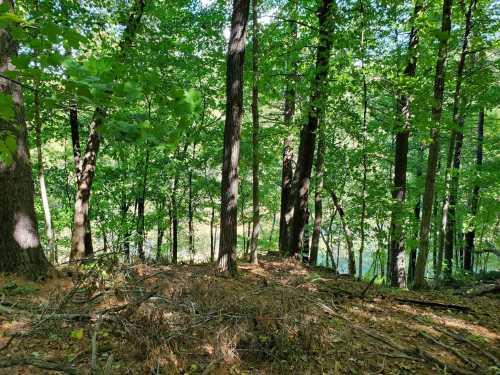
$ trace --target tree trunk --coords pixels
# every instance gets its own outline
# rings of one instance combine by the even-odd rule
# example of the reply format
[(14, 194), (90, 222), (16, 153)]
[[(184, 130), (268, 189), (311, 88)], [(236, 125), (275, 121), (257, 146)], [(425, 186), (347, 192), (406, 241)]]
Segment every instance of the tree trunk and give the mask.
[[(410, 252), (408, 268), (408, 280), (407, 284), (411, 286), (414, 281), (416, 264), (417, 254), (417, 246), (413, 246)], [(414, 232), (413, 236), (415, 241), (418, 241), (418, 225), (420, 220), (421, 202), (421, 195), (419, 194), (417, 202), (415, 205), (414, 210), (415, 223)], [(420, 180), (422, 175), (422, 166), (424, 155), (424, 150), (423, 146), (420, 146), (418, 152), (418, 160), (416, 174), (417, 184)]]
[(237, 208), (238, 186), (238, 166), (240, 147), (240, 132), (243, 109), (243, 79), (244, 59), (249, 9), (249, 0), (233, 0), (233, 9), (227, 57), (226, 92), (226, 112), (224, 134), (224, 144), (221, 189), (221, 214), (220, 245), (217, 264), (218, 272), (224, 272), (228, 271), (233, 274), (237, 273), (236, 256), (237, 232)]
[(144, 246), (145, 232), (145, 220), (144, 216), (145, 210), (145, 200), (147, 185), (147, 178), (149, 162), (149, 150), (147, 150), (146, 153), (144, 166), (142, 188), (140, 194), (138, 198), (138, 218), (137, 223), (138, 245), (138, 254), (141, 261), (145, 260)]
[(334, 191), (332, 189), (331, 194), (334, 205), (339, 215), (346, 242), (348, 254), (348, 273), (352, 276), (354, 276), (356, 271), (355, 262), (355, 258), (354, 254), (353, 245), (352, 233), (348, 225), (346, 220), (344, 211)]
[[(479, 194), (480, 188), (476, 178), (473, 188), (469, 211), (474, 220), (472, 225), (465, 235), (464, 262), (464, 271), (473, 272), (473, 256), (475, 248), (475, 222), (479, 204)], [(477, 125), (477, 135), (476, 158), (476, 173), (480, 172), (482, 166), (483, 154), (483, 143), (484, 121), (484, 109), (481, 109), (479, 113)]]
[(39, 180), (41, 200), (44, 214), (46, 235), (47, 235), (50, 258), (53, 263), (57, 263), (58, 261), (57, 251), (53, 226), (45, 180), (44, 164), (43, 160), (42, 149), (41, 131), (42, 123), (40, 113), (40, 95), (38, 89), (34, 94), (34, 105), (35, 109), (34, 117), (36, 140), (39, 174)]
[(192, 164), (195, 157), (195, 153), (196, 145), (193, 145), (193, 152), (191, 161), (191, 165), (189, 166), (188, 183), (188, 239), (189, 249), (191, 260), (191, 262), (194, 262), (195, 249), (194, 244), (194, 219), (193, 196), (193, 177)]
[(442, 22), (441, 33), (442, 37), (440, 38), (434, 85), (434, 103), (432, 109), (432, 125), (430, 137), (431, 141), (429, 148), (425, 186), (423, 197), (421, 225), (420, 229), (419, 248), (420, 250), (417, 258), (417, 262), (415, 278), (415, 288), (422, 288), (425, 284), (425, 275), (429, 245), (429, 233), (434, 195), (435, 180), (437, 169), (437, 165), (439, 154), (439, 148), (440, 126), (443, 103), (445, 80), (445, 68), (448, 52), (448, 43), (450, 35), (451, 25), (451, 20), (452, 0), (443, 0)]
[(460, 108), (465, 101), (462, 97), (462, 84), (469, 41), (472, 29), (472, 19), (476, 4), (476, 0), (470, 0), (469, 6), (466, 14), (465, 25), (465, 29), (462, 42), (462, 47), (457, 69), (457, 74), (453, 106), (453, 121), (454, 127), (450, 135), (449, 152), (448, 160), (453, 160), (449, 174), (451, 178), (446, 196), (445, 206), (447, 209), (443, 211), (444, 235), (445, 259), (446, 264), (445, 275), (446, 279), (451, 279), (453, 266), (454, 234), (454, 229), (456, 221), (455, 214), (455, 206), (457, 198), (459, 178), (458, 171), (460, 167), (461, 159), (461, 151), (463, 140), (463, 110)]
[[(80, 162), (80, 177), (77, 182), (77, 189), (75, 201), (74, 220), (74, 224), (72, 235), (70, 256), (70, 260), (81, 259), (92, 255), (92, 249), (84, 246), (89, 242), (89, 234), (88, 229), (91, 224), (87, 223), (91, 189), (95, 173), (97, 156), (100, 146), (100, 129), (106, 117), (106, 109), (102, 107), (97, 107), (94, 112), (90, 126), (86, 149), (84, 158)], [(130, 46), (137, 30), (145, 7), (145, 0), (135, 0), (120, 43), (120, 56), (123, 57)]]
[(315, 143), (316, 133), (320, 116), (324, 108), (327, 96), (325, 88), (328, 75), (329, 61), (332, 45), (333, 0), (322, 0), (321, 5), (318, 11), (319, 27), (319, 40), (317, 50), (315, 75), (312, 84), (311, 91), (311, 95), (308, 112), (308, 121), (303, 127), (301, 133), (297, 166), (294, 179), (296, 183), (294, 202), (294, 209), (292, 221), (292, 228), (290, 236), (290, 255), (295, 255), (299, 254), (303, 244), (304, 229), (306, 220), (310, 179), (314, 156)]
[(160, 217), (158, 220), (157, 229), (157, 244), (156, 261), (159, 261), (161, 257), (161, 253), (163, 241), (164, 233), (165, 227), (164, 229), (163, 222), (164, 218)]
[[(293, 214), (292, 188), (293, 174), (293, 154), (292, 145), (293, 139), (291, 129), (295, 112), (296, 91), (295, 88), (297, 72), (297, 58), (291, 58), (293, 42), (297, 40), (298, 30), (296, 22), (291, 22), (292, 30), (287, 53), (290, 67), (288, 73), (290, 77), (287, 81), (285, 92), (284, 115), (284, 123), (287, 133), (284, 141), (282, 163), (281, 197), (280, 216), (279, 243), (279, 249), (282, 254), (287, 253), (289, 242), (288, 236), (290, 231), (290, 221)], [(297, 12), (297, 1), (293, 1), (291, 15), (295, 16)]]
[(259, 81), (259, 52), (258, 35), (259, 31), (257, 6), (258, 0), (252, 0), (253, 35), (252, 60), (252, 67), (253, 71), (252, 82), (252, 143), (253, 148), (252, 159), (252, 175), (253, 219), (253, 223), (250, 247), (250, 262), (253, 264), (258, 264), (257, 248), (260, 229), (259, 185), (259, 112), (258, 105), (259, 91), (258, 87)]
[(214, 232), (215, 214), (215, 208), (213, 205), (211, 209), (210, 229), (210, 262), (213, 263), (215, 259), (215, 236)]
[[(38, 235), (37, 221), (34, 206), (34, 185), (27, 144), (27, 129), (25, 119), (22, 94), (20, 85), (4, 78), (0, 78), (0, 94), (4, 95), (12, 101), (13, 118), (0, 118), (0, 136), (5, 143), (9, 142), (7, 154), (1, 154), (0, 166), (0, 272), (11, 272), (24, 275), (30, 278), (35, 279), (45, 275), (49, 268), (49, 264), (43, 252)], [(11, 59), (17, 56), (18, 46), (8, 29), (0, 29), (0, 73), (15, 72)], [(0, 4), (7, 4), (8, 9), (13, 12), (14, 5), (11, 0), (0, 0)]]
[[(403, 227), (404, 205), (406, 192), (408, 145), (411, 123), (411, 97), (406, 93), (401, 93), (398, 98), (397, 115), (398, 127), (396, 130), (394, 172), (394, 185), (392, 193), (393, 201), (393, 208), (391, 214), (390, 240), (389, 257), (389, 271), (388, 275), (391, 286), (398, 287), (404, 287), (406, 279), (405, 274), (405, 241)], [(418, 28), (413, 24), (411, 29), (407, 55), (408, 60), (404, 72), (405, 78), (411, 79), (415, 76), (417, 63), (417, 47), (419, 42), (418, 33)], [(422, 8), (420, 0), (415, 3), (413, 18), (413, 23), (418, 16)]]
[(89, 133), (85, 155), (81, 162), (81, 171), (77, 183), (77, 189), (75, 201), (74, 218), (74, 224), (72, 234), (70, 258), (72, 260), (82, 259), (87, 257), (92, 256), (92, 248), (86, 247), (88, 243), (90, 223), (89, 220), (89, 206), (91, 189), (95, 173), (97, 155), (100, 144), (100, 128), (105, 118), (105, 113), (102, 108), (97, 108), (94, 114)]
[(269, 242), (272, 242), (273, 237), (275, 228), (276, 220), (276, 211), (275, 213), (274, 211), (273, 216), (272, 224), (269, 236)]
[(323, 183), (324, 167), (325, 145), (324, 124), (320, 124), (318, 136), (318, 148), (316, 158), (316, 163), (315, 167), (316, 171), (315, 205), (315, 214), (314, 225), (311, 243), (310, 259), (309, 260), (312, 266), (316, 266), (319, 249), (319, 241), (321, 234), (322, 215), (323, 215), (322, 199)]
[(175, 174), (172, 193), (171, 198), (171, 207), (172, 229), (172, 263), (177, 265), (178, 251), (178, 206), (177, 197), (178, 181), (178, 177), (177, 173)]

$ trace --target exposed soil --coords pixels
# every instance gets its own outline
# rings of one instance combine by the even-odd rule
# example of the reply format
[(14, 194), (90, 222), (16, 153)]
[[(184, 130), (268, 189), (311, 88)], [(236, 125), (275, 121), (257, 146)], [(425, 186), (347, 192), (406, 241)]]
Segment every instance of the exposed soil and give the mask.
[(46, 374), (59, 373), (90, 374), (93, 366), (95, 374), (433, 374), (442, 373), (471, 374), (500, 374), (500, 298), (495, 294), (468, 298), (449, 291), (412, 292), (387, 289), (321, 270), (312, 270), (295, 260), (266, 258), (257, 266), (241, 264), (238, 278), (217, 276), (211, 265), (153, 266), (148, 265), (118, 266), (114, 262), (102, 260), (80, 272), (39, 283), (32, 283), (6, 276), (0, 276), (0, 374)]

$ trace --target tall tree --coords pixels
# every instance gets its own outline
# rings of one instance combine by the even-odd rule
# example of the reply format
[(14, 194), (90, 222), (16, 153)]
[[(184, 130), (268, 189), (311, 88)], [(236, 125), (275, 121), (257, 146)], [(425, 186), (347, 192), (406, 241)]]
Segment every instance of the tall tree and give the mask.
[(465, 105), (465, 99), (462, 93), (462, 86), (470, 36), (472, 31), (472, 25), (473, 13), (476, 6), (476, 0), (470, 0), (465, 19), (465, 28), (462, 43), (462, 47), (458, 63), (453, 106), (453, 127), (449, 142), (448, 159), (452, 160), (451, 169), (449, 173), (451, 177), (449, 184), (449, 188), (447, 193), (443, 210), (444, 235), (445, 257), (446, 266), (445, 271), (445, 277), (451, 278), (453, 262), (454, 229), (456, 221), (455, 214), (456, 210), (455, 207), (457, 199), (459, 178), (459, 170), (461, 162), (461, 156), (463, 140), (463, 131), (464, 117), (463, 108)]
[(317, 13), (319, 21), (319, 39), (317, 48), (315, 72), (311, 87), (311, 94), (307, 117), (307, 122), (302, 128), (301, 132), (297, 165), (294, 179), (295, 187), (294, 208), (290, 238), (289, 252), (292, 256), (299, 254), (303, 243), (304, 228), (307, 220), (307, 210), (310, 179), (314, 156), (316, 133), (321, 113), (324, 109), (327, 96), (326, 88), (329, 66), (329, 62), (333, 41), (333, 0), (322, 0)]
[(218, 255), (217, 268), (220, 272), (228, 271), (233, 274), (237, 272), (236, 257), (237, 233), (237, 209), (238, 187), (238, 167), (240, 148), (240, 132), (243, 109), (243, 75), (249, 8), (249, 0), (233, 0), (233, 8), (227, 56), (226, 89), (226, 114), (224, 132), (223, 157), (222, 164), (220, 246)]
[(315, 199), (314, 214), (315, 212), (313, 232), (311, 242), (311, 247), (309, 260), (310, 264), (314, 266), (316, 265), (319, 251), (319, 241), (321, 234), (321, 228), (323, 212), (323, 204), (322, 199), (323, 185), (324, 165), (325, 151), (326, 145), (324, 131), (324, 124), (320, 123), (318, 131), (318, 144), (315, 168), (316, 172)]
[[(106, 108), (98, 106), (95, 110), (90, 125), (85, 154), (81, 162), (80, 178), (77, 184), (77, 191), (75, 200), (74, 221), (71, 243), (70, 259), (81, 259), (91, 254), (86, 254), (85, 239), (87, 220), (89, 209), (91, 190), (95, 174), (97, 158), (101, 141), (101, 128), (106, 118)], [(130, 12), (120, 45), (120, 49), (119, 54), (121, 59), (125, 56), (140, 25), (140, 23), (146, 4), (146, 0), (135, 0)]]
[(298, 29), (297, 24), (293, 19), (297, 14), (297, 0), (290, 1), (291, 8), (290, 13), (291, 23), (290, 21), (291, 29), (287, 45), (287, 74), (284, 103), (284, 124), (287, 133), (283, 141), (281, 188), (280, 222), (279, 235), (279, 249), (282, 254), (287, 252), (289, 241), (290, 222), (293, 214), (292, 188), (293, 176), (293, 139), (291, 127), (293, 122), (295, 111), (297, 71), (298, 67), (297, 59), (292, 55), (293, 47), (298, 35)]
[(419, 243), (419, 251), (417, 259), (414, 288), (422, 288), (425, 284), (425, 275), (429, 246), (429, 233), (434, 195), (435, 182), (440, 145), (440, 136), (441, 118), (443, 107), (444, 90), (445, 84), (445, 69), (448, 52), (448, 48), (451, 26), (452, 0), (443, 0), (441, 30), (439, 41), (438, 53), (435, 71), (434, 86), (434, 99), (431, 120), (432, 122), (430, 136), (431, 142), (429, 148), (424, 192), (423, 196)]
[[(403, 210), (406, 194), (406, 190), (408, 149), (411, 121), (411, 100), (410, 96), (407, 92), (403, 92), (398, 96), (397, 112), (396, 117), (398, 122), (397, 125), (395, 141), (394, 168), (394, 182), (392, 196), (394, 201), (391, 216), (390, 239), (388, 277), (392, 286), (399, 287), (405, 287), (405, 241), (403, 227)], [(414, 8), (412, 25), (408, 47), (407, 56), (407, 63), (403, 74), (405, 78), (410, 79), (415, 76), (417, 63), (417, 47), (419, 42), (418, 29), (415, 23), (418, 16), (422, 9), (422, 5), (420, 0), (416, 0)]]
[(42, 126), (40, 102), (40, 93), (37, 86), (34, 96), (34, 102), (35, 112), (34, 116), (35, 132), (36, 137), (35, 138), (37, 150), (38, 166), (38, 173), (41, 199), (45, 222), (45, 228), (48, 241), (48, 250), (52, 262), (57, 264), (58, 260), (55, 235), (47, 192), (45, 176), (45, 169), (42, 151)]
[[(46, 274), (50, 266), (44, 254), (39, 240), (37, 222), (34, 206), (34, 189), (32, 172), (29, 157), (29, 151), (26, 144), (27, 132), (21, 87), (19, 83), (12, 79), (8, 79), (1, 76), (0, 81), (0, 140), (4, 145), (0, 157), (0, 272), (11, 272), (21, 274), (35, 279)], [(11, 32), (11, 27), (4, 28), (3, 23), (0, 27), (0, 73), (16, 76), (16, 71), (12, 59), (16, 57), (18, 52), (18, 45)], [(0, 6), (6, 4), (9, 11), (14, 12), (14, 4), (12, 0), (0, 0)]]
[[(475, 249), (475, 225), (479, 204), (479, 194), (480, 188), (476, 177), (473, 187), (469, 210), (473, 220), (470, 229), (466, 232), (465, 237), (466, 243), (464, 249), (464, 271), (473, 272), (473, 256)], [(484, 109), (481, 109), (478, 116), (477, 127), (476, 163), (476, 173), (481, 171), (483, 159), (483, 148), (484, 126)]]
[(252, 231), (250, 247), (250, 262), (254, 264), (258, 264), (257, 250), (258, 240), (260, 229), (260, 214), (259, 191), (259, 161), (260, 157), (259, 150), (259, 108), (258, 104), (259, 98), (259, 43), (258, 4), (258, 0), (252, 0), (252, 19), (253, 23), (252, 30), (253, 37), (252, 56), (252, 125), (252, 187), (253, 209)]

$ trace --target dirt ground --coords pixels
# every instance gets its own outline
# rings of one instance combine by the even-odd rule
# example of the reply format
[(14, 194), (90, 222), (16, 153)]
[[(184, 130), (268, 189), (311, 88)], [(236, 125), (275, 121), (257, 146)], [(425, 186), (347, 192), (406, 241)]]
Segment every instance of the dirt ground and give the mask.
[(500, 299), (497, 293), (474, 297), (460, 295), (452, 290), (417, 292), (387, 289), (322, 270), (312, 269), (294, 260), (267, 257), (256, 267), (241, 262), (237, 278), (218, 276), (210, 265), (155, 266), (147, 265), (120, 266), (108, 260), (102, 260), (79, 271), (61, 270), (61, 276), (37, 283), (0, 275), (0, 374), (278, 374), (500, 374)]

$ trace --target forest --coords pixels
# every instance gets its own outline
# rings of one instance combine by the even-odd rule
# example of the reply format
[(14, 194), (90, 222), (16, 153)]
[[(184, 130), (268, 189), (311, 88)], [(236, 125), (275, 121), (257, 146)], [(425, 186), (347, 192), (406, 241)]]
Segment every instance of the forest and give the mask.
[(0, 0), (0, 374), (492, 374), (500, 374), (500, 84), (500, 2), (489, 0)]

